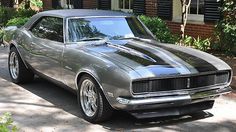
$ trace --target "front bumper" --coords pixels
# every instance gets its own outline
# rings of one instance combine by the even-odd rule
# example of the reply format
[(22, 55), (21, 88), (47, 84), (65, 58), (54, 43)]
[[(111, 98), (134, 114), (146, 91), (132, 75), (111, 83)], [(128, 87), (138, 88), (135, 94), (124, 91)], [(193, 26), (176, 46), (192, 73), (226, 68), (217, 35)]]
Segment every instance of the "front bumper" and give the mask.
[(229, 86), (227, 87), (222, 88), (198, 92), (192, 93), (190, 92), (189, 94), (183, 95), (168, 96), (160, 97), (147, 98), (135, 99), (130, 99), (119, 97), (117, 99), (118, 102), (124, 105), (141, 105), (154, 104), (158, 104), (179, 102), (188, 103), (193, 102), (200, 101), (204, 99), (207, 99), (217, 97), (223, 94), (227, 94), (227, 93), (231, 92), (231, 87)]
[[(190, 105), (194, 107), (194, 104), (196, 104), (204, 102), (214, 102), (214, 99), (219, 96), (223, 94), (227, 94), (227, 93), (231, 92), (231, 88), (232, 87), (228, 86), (227, 87), (211, 89), (209, 89), (202, 91), (197, 91), (193, 92), (189, 91), (187, 94), (179, 95), (161, 96), (157, 97), (137, 98), (129, 98), (119, 97), (118, 96), (117, 101), (120, 105), (119, 104), (120, 109), (121, 109), (132, 112), (133, 111), (137, 111), (144, 110), (142, 111), (148, 110), (152, 110), (157, 111), (160, 109), (167, 108), (186, 107)], [(213, 105), (208, 105), (208, 107), (204, 107), (197, 109), (190, 111), (188, 112), (192, 112), (202, 110), (209, 109), (214, 105), (212, 104)], [(165, 115), (166, 117), (166, 114), (160, 114), (160, 111), (159, 113), (159, 117), (161, 115)], [(180, 113), (182, 112), (178, 112), (176, 113)], [(150, 112), (153, 113), (153, 112), (154, 111)]]

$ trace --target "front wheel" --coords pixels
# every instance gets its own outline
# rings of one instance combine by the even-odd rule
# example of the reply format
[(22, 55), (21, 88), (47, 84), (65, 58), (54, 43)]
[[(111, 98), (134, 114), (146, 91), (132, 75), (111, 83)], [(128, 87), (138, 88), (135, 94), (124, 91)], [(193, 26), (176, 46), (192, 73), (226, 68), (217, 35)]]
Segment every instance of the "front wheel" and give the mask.
[(18, 52), (15, 47), (12, 47), (10, 50), (8, 61), (8, 66), (10, 75), (12, 82), (17, 83), (17, 84), (20, 83), (24, 83), (32, 81), (34, 78), (34, 73), (29, 69), (27, 69), (22, 60)]
[(84, 75), (80, 80), (78, 86), (79, 87), (78, 90), (77, 94), (78, 96), (78, 103), (82, 112), (83, 116), (86, 120), (90, 122), (95, 123), (101, 122), (107, 120), (112, 115), (112, 111), (113, 111), (111, 107), (107, 101), (99, 87), (99, 86), (93, 78), (87, 75)]

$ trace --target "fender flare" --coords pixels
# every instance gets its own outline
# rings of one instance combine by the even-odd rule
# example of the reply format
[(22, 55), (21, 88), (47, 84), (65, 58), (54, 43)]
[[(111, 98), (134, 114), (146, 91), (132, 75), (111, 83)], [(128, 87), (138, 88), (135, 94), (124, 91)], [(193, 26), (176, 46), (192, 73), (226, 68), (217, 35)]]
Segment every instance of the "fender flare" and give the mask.
[(104, 89), (99, 81), (98, 76), (95, 74), (97, 73), (92, 71), (94, 70), (85, 69), (81, 69), (83, 70), (79, 70), (79, 73), (78, 71), (75, 78), (76, 90), (78, 90), (78, 77), (79, 77), (83, 74), (87, 74), (91, 76), (97, 83), (98, 84), (100, 89), (103, 93), (103, 94), (111, 107), (114, 109), (117, 109), (115, 108), (110, 104), (112, 104), (108, 97), (107, 97), (106, 93)]
[(18, 47), (17, 43), (14, 41), (10, 41), (9, 44), (9, 52), (13, 46), (14, 47), (15, 47), (20, 57), (20, 58), (27, 69), (29, 69), (29, 68), (22, 56), (22, 55), (19, 50)]

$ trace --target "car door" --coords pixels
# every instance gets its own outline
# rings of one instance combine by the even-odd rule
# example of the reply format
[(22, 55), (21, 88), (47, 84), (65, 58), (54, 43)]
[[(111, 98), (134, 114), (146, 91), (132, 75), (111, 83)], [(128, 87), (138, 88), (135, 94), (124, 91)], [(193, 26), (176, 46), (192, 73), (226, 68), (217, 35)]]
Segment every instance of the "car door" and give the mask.
[(64, 45), (63, 34), (63, 20), (62, 18), (52, 17), (42, 17), (30, 28), (29, 32), (33, 33), (32, 34), (31, 43), (30, 45), (31, 49), (30, 61), (29, 62), (32, 67), (37, 71), (47, 76), (56, 80), (61, 81), (61, 62)]

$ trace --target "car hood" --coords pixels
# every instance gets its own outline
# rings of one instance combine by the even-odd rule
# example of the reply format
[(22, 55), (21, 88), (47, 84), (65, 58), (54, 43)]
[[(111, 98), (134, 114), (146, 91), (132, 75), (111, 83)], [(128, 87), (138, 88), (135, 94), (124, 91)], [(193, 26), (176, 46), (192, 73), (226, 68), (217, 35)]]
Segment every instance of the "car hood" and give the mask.
[(111, 61), (125, 65), (134, 70), (143, 77), (158, 77), (163, 76), (176, 75), (195, 74), (205, 72), (214, 72), (220, 70), (228, 70), (231, 68), (221, 60), (209, 54), (194, 49), (176, 45), (170, 44), (162, 44), (152, 40), (133, 39), (131, 40), (124, 40), (108, 41), (100, 43), (85, 46), (86, 50), (103, 55), (107, 59)]

